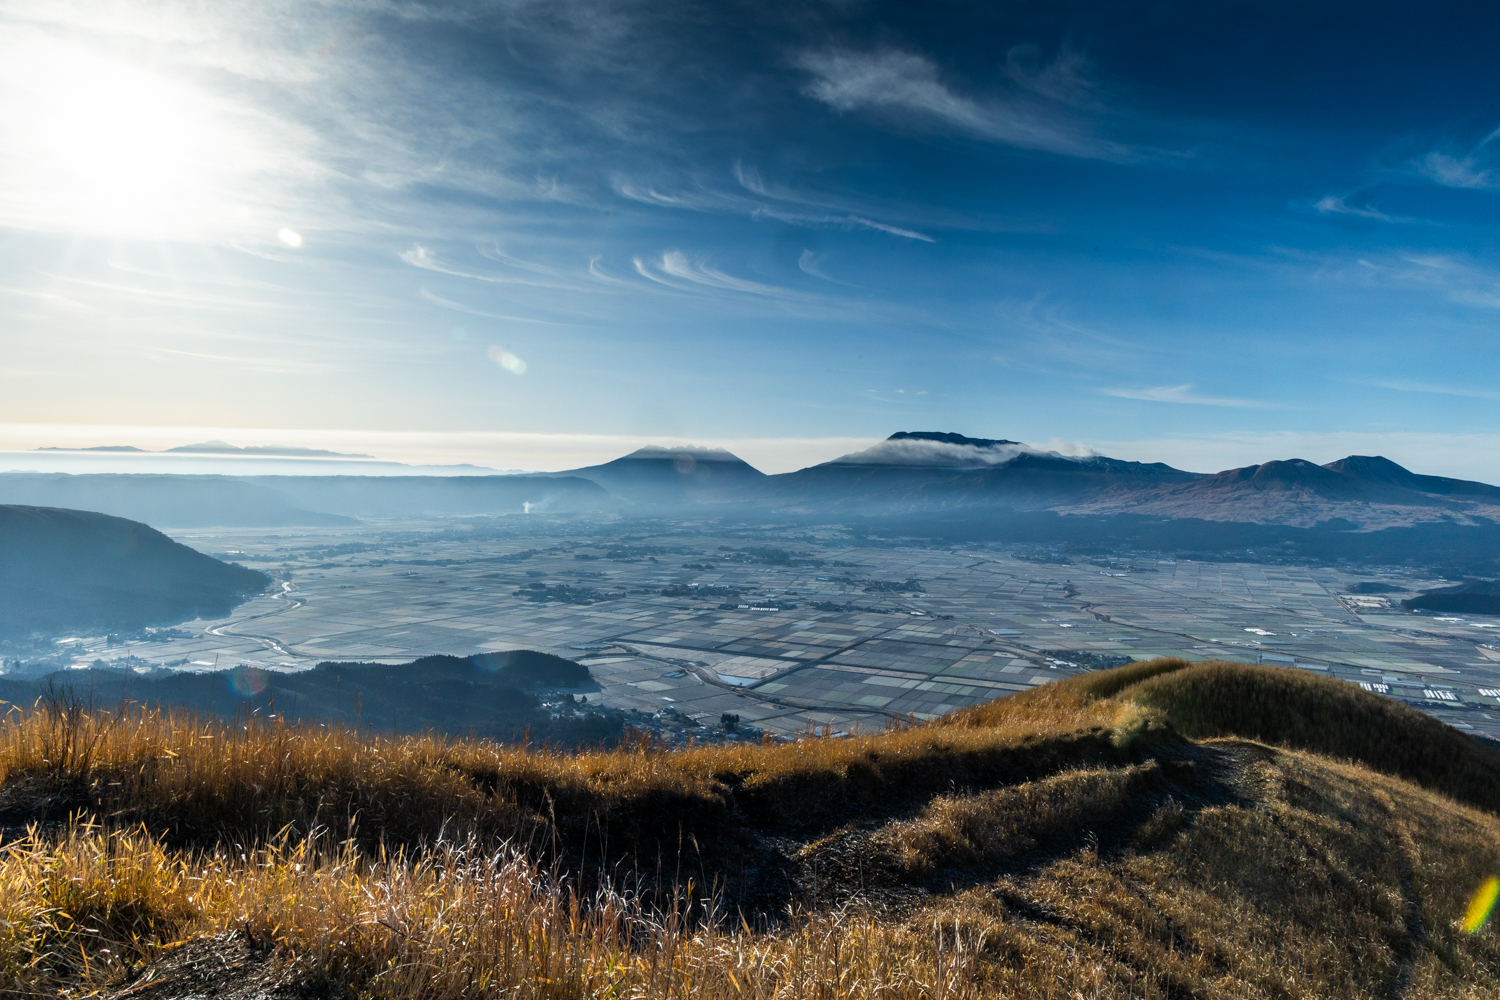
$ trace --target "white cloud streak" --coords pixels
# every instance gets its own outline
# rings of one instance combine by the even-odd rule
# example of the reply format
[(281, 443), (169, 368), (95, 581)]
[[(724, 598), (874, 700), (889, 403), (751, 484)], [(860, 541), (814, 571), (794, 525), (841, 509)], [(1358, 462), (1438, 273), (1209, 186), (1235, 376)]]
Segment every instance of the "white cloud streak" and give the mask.
[(68, 275), (40, 272), (44, 277), (64, 285), (88, 289), (114, 296), (131, 299), (170, 303), (188, 306), (224, 309), (240, 309), (269, 310), (282, 308), (271, 295), (263, 299), (233, 298), (220, 295), (187, 292), (180, 289), (167, 290), (95, 280)]
[(822, 270), (822, 256), (809, 249), (804, 249), (798, 258), (798, 266), (803, 272), (826, 281), (834, 281), (831, 277)]
[(979, 446), (918, 439), (883, 440), (867, 449), (838, 457), (835, 463), (843, 465), (888, 465), (922, 467), (985, 468), (1005, 464), (1021, 454), (1057, 454), (1028, 444), (1018, 443), (983, 447)]
[(1422, 383), (1400, 380), (1385, 380), (1368, 383), (1374, 386), (1398, 391), (1492, 400), (1500, 400), (1500, 392), (1426, 383)]
[(637, 274), (654, 282), (682, 291), (691, 291), (693, 286), (780, 299), (798, 298), (797, 294), (786, 289), (729, 275), (700, 259), (696, 260), (677, 250), (665, 252), (658, 261), (651, 263), (640, 257), (632, 258)]
[(462, 270), (444, 263), (431, 249), (416, 243), (409, 249), (397, 255), (403, 262), (422, 269), (444, 274), (493, 284), (557, 288), (562, 287), (572, 288), (572, 285), (554, 281), (543, 281), (530, 278), (498, 274), (483, 274)]
[(1418, 173), (1435, 183), (1444, 186), (1456, 188), (1483, 189), (1496, 187), (1496, 175), (1493, 170), (1482, 167), (1475, 156), (1457, 157), (1447, 153), (1433, 151), (1417, 161), (1415, 165)]
[(219, 364), (231, 365), (237, 368), (246, 368), (269, 374), (292, 375), (319, 374), (334, 370), (332, 365), (313, 362), (302, 362), (284, 358), (274, 358), (250, 356), (229, 356), (160, 347), (149, 348), (152, 352), (166, 354)]
[(1065, 57), (1031, 79), (1035, 86), (984, 99), (958, 94), (941, 79), (937, 65), (923, 55), (893, 50), (866, 52), (836, 50), (801, 53), (796, 65), (813, 77), (804, 92), (839, 112), (867, 111), (899, 115), (917, 122), (934, 124), (998, 144), (1083, 158), (1121, 160), (1139, 158), (1130, 148), (1097, 136), (1077, 110), (1076, 101), (1089, 90), (1082, 74), (1081, 60)]
[(435, 305), (466, 314), (504, 321), (530, 324), (554, 326), (567, 326), (571, 324), (508, 314), (495, 313), (474, 308), (437, 295), (422, 287), (418, 293), (419, 297)]
[(1359, 258), (1354, 268), (1346, 264), (1334, 273), (1341, 273), (1363, 283), (1371, 283), (1388, 287), (1417, 289), (1439, 294), (1456, 303), (1484, 309), (1500, 309), (1500, 273), (1478, 267), (1466, 260), (1436, 252), (1407, 250), (1387, 257)]
[(731, 276), (699, 260), (691, 260), (681, 252), (674, 250), (663, 255), (660, 265), (662, 271), (678, 279), (712, 287), (750, 294), (779, 297), (791, 295), (787, 290), (773, 286)]
[(1487, 135), (1468, 151), (1432, 150), (1412, 161), (1411, 167), (1414, 172), (1432, 182), (1443, 186), (1467, 189), (1492, 189), (1500, 187), (1500, 166), (1496, 162), (1497, 158), (1490, 146), (1500, 135), (1500, 128)]
[(1119, 388), (1106, 388), (1101, 390), (1104, 394), (1120, 398), (1164, 403), (1237, 408), (1271, 408), (1274, 404), (1266, 402), (1240, 398), (1204, 396), (1194, 393), (1192, 384), (1139, 389)]
[(1345, 215), (1382, 221), (1395, 221), (1392, 217), (1385, 213), (1367, 206), (1350, 205), (1346, 197), (1330, 194), (1325, 196), (1315, 203), (1314, 208), (1320, 213), (1330, 215)]
[(767, 218), (808, 228), (866, 229), (928, 243), (937, 242), (935, 237), (917, 230), (884, 222), (850, 211), (817, 211), (826, 207), (797, 197), (790, 192), (769, 190), (759, 182), (758, 175), (736, 163), (734, 173), (741, 187), (758, 197), (750, 199), (738, 193), (715, 190), (700, 184), (668, 194), (651, 185), (641, 185), (627, 178), (617, 177), (612, 181), (615, 192), (626, 199), (655, 207), (710, 213), (738, 214), (754, 218)]

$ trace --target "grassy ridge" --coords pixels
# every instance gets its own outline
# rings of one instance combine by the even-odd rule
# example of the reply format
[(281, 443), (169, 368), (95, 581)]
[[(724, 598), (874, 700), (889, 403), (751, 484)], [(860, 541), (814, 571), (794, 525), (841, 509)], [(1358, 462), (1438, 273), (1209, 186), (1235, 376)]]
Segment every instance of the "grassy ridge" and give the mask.
[[(1071, 679), (976, 707), (937, 723), (848, 739), (661, 752), (644, 743), (620, 752), (561, 755), (479, 742), (381, 738), (352, 732), (132, 713), (123, 717), (58, 708), (0, 720), (0, 800), (9, 818), (94, 816), (39, 829), (0, 852), (0, 988), (24, 994), (123, 986), (143, 963), (156, 962), (131, 997), (174, 998), (171, 941), (252, 942), (261, 950), (235, 960), (308, 988), (381, 997), (752, 998), (1489, 996), (1500, 986), (1500, 943), (1490, 929), (1469, 937), (1456, 924), (1473, 890), (1500, 867), (1500, 817), (1452, 800), (1485, 804), (1480, 776), (1500, 774), (1488, 748), (1355, 687), (1290, 671), (1162, 660)], [(1333, 724), (1343, 711), (1373, 731)]]
[(1111, 740), (1107, 724), (1086, 710), (1040, 717), (1024, 712), (1000, 725), (968, 731), (918, 727), (847, 739), (807, 739), (784, 745), (711, 746), (674, 753), (659, 750), (643, 739), (628, 750), (563, 755), (484, 742), (433, 737), (385, 738), (336, 727), (297, 727), (251, 715), (232, 722), (156, 709), (98, 712), (62, 701), (0, 724), (0, 819), (13, 825), (86, 813), (144, 827), (178, 847), (262, 843), (282, 830), (303, 836), (319, 828), (347, 831), (367, 849), (421, 845), (444, 835), (526, 843), (576, 862), (592, 852), (597, 862), (639, 870), (691, 843), (696, 872), (708, 857), (718, 880), (733, 880), (756, 826), (815, 832), (863, 817), (887, 816), (925, 803), (933, 788), (962, 789), (1013, 783), (1091, 763), (1126, 762), (1133, 754)]
[(1362, 765), (1415, 782), (1462, 802), (1500, 813), (1500, 748), (1467, 735), (1403, 703), (1368, 692), (1355, 685), (1297, 669), (1246, 665), (1221, 661), (1193, 663), (1181, 659), (1164, 658), (1118, 669), (1083, 675), (961, 712), (950, 718), (955, 725), (984, 726), (1014, 710), (1011, 701), (1081, 708), (1114, 703), (1122, 714), (1133, 709), (1147, 713), (1135, 722), (1148, 728), (1154, 723), (1188, 739), (1240, 738), (1305, 750)]

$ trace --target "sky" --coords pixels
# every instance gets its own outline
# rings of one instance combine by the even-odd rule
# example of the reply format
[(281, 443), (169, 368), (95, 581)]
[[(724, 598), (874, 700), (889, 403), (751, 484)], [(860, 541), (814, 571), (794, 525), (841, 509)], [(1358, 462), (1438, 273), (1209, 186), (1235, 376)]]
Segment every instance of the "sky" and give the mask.
[(771, 472), (826, 460), (899, 430), (944, 430), (1211, 471), (1278, 458), (1384, 454), (1418, 471), (1500, 482), (1500, 59), (1500, 8), (1468, 3), (932, 3), (571, 0), (148, 2), (0, 0), (0, 449), (126, 444), (155, 449), (205, 440), (352, 450), (395, 461), (538, 469), (575, 468), (651, 442), (723, 444)]

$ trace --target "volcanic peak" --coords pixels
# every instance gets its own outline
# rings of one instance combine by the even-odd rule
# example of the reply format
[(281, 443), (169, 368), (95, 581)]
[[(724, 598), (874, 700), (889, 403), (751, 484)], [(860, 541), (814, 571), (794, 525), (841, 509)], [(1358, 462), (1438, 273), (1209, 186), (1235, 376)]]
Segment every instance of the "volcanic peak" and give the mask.
[(1008, 462), (1021, 453), (1035, 451), (1024, 443), (1001, 439), (981, 439), (950, 432), (898, 432), (866, 450), (839, 457), (824, 465), (842, 465), (953, 469), (993, 467)]

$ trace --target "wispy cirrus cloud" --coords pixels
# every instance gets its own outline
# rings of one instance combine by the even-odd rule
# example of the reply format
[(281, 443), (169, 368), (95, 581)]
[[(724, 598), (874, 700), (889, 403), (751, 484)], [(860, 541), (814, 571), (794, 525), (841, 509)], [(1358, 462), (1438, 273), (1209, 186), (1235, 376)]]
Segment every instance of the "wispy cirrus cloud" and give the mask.
[(1429, 289), (1459, 304), (1488, 309), (1500, 308), (1500, 274), (1478, 266), (1465, 259), (1444, 253), (1410, 251), (1390, 260), (1359, 260), (1360, 268), (1378, 281), (1393, 285)]
[[(790, 223), (812, 226), (826, 226), (846, 228), (863, 228), (926, 242), (936, 242), (935, 238), (923, 232), (866, 217), (869, 213), (859, 214), (852, 210), (830, 204), (784, 187), (775, 187), (767, 183), (759, 170), (736, 161), (734, 165), (734, 176), (743, 189), (770, 203), (758, 206), (751, 214), (768, 216)], [(795, 208), (785, 208), (792, 204)]]
[(1459, 157), (1447, 153), (1433, 151), (1415, 163), (1418, 174), (1442, 186), (1475, 189), (1493, 188), (1497, 186), (1497, 177), (1494, 170), (1482, 166), (1477, 156), (1471, 155)]
[(940, 126), (994, 143), (1090, 159), (1129, 160), (1140, 157), (1133, 148), (1099, 136), (1086, 111), (1096, 111), (1100, 103), (1085, 71), (1087, 66), (1080, 55), (1066, 51), (1049, 65), (1025, 72), (1013, 59), (1010, 74), (1015, 86), (989, 97), (963, 95), (943, 80), (936, 63), (925, 55), (890, 49), (866, 52), (843, 50), (805, 51), (796, 58), (797, 66), (812, 77), (804, 92), (839, 112), (866, 111), (904, 117), (916, 123)]
[(229, 365), (239, 368), (246, 368), (265, 373), (289, 375), (316, 374), (333, 370), (334, 365), (310, 361), (301, 361), (284, 357), (246, 356), (233, 356), (153, 346), (150, 351), (206, 362)]
[(1348, 196), (1328, 194), (1314, 204), (1315, 210), (1326, 215), (1344, 215), (1383, 221), (1398, 221), (1394, 217), (1367, 205), (1350, 204)]
[(790, 290), (733, 276), (712, 266), (702, 259), (692, 259), (677, 249), (665, 253), (653, 262), (640, 257), (632, 259), (638, 274), (652, 281), (681, 289), (683, 283), (715, 289), (776, 298), (790, 298), (796, 295)]
[(1194, 387), (1191, 383), (1174, 386), (1164, 386), (1139, 389), (1121, 388), (1106, 388), (1101, 390), (1104, 394), (1120, 398), (1166, 403), (1222, 407), (1249, 408), (1273, 408), (1274, 404), (1268, 402), (1241, 398), (1205, 396), (1194, 392)]
[(823, 256), (810, 249), (804, 249), (798, 258), (798, 267), (803, 272), (827, 281), (835, 281), (822, 268)]
[(247, 297), (232, 297), (209, 292), (191, 292), (180, 287), (170, 288), (154, 288), (143, 285), (129, 285), (116, 282), (90, 279), (67, 274), (38, 272), (43, 276), (61, 285), (90, 290), (113, 297), (170, 303), (200, 307), (230, 309), (261, 309), (280, 308), (274, 301)]
[(872, 218), (853, 210), (826, 205), (785, 190), (771, 190), (761, 179), (759, 173), (736, 162), (733, 173), (742, 191), (724, 190), (696, 180), (664, 191), (665, 184), (639, 182), (629, 178), (617, 176), (611, 181), (615, 192), (626, 199), (650, 206), (700, 212), (735, 214), (756, 218), (767, 218), (807, 228), (839, 228), (849, 230), (870, 230), (924, 242), (936, 242), (935, 237), (921, 231)]
[(1378, 380), (1367, 383), (1373, 386), (1397, 391), (1441, 395), (1490, 400), (1500, 400), (1500, 392), (1466, 387), (1417, 382), (1405, 380)]
[(402, 261), (415, 267), (451, 276), (469, 279), (493, 284), (546, 287), (574, 287), (573, 285), (555, 280), (539, 280), (533, 277), (508, 274), (484, 273), (462, 270), (443, 261), (434, 251), (420, 244), (414, 244), (411, 248), (398, 254)]
[(435, 294), (424, 287), (418, 290), (418, 297), (437, 306), (455, 311), (480, 317), (512, 322), (552, 326), (562, 326), (575, 325), (530, 317), (498, 313), (475, 308)]
[(810, 227), (834, 227), (852, 229), (866, 229), (889, 234), (907, 239), (930, 243), (937, 242), (936, 238), (922, 232), (881, 222), (856, 215), (826, 215), (787, 211), (767, 206), (752, 212), (752, 216), (773, 218), (779, 221)]
[(1492, 189), (1500, 187), (1500, 156), (1494, 147), (1495, 140), (1500, 137), (1500, 129), (1496, 129), (1485, 136), (1469, 150), (1439, 149), (1431, 150), (1413, 159), (1409, 167), (1418, 175), (1441, 186), (1468, 189)]

